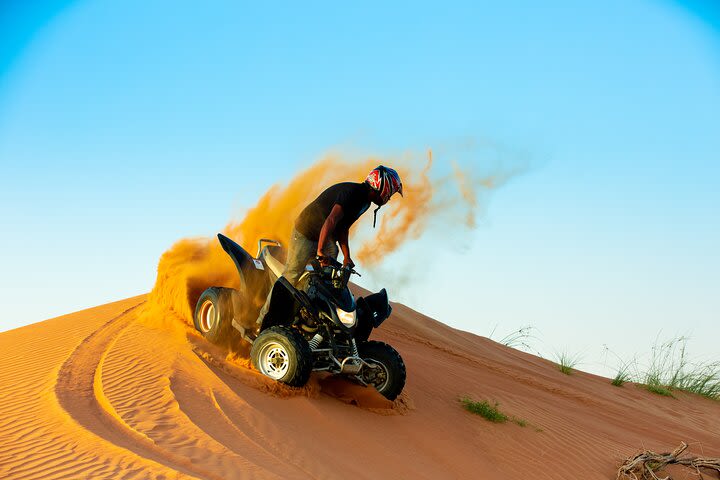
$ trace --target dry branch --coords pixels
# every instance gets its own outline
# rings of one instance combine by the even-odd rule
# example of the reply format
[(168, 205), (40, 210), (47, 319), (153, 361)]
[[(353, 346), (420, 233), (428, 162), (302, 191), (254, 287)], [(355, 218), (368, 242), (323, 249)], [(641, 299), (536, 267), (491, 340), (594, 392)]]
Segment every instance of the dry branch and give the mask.
[(670, 464), (676, 464), (685, 466), (692, 469), (697, 472), (700, 478), (703, 478), (701, 469), (706, 470), (720, 472), (720, 458), (688, 457), (681, 457), (689, 445), (683, 442), (673, 452), (660, 454), (647, 450), (637, 454), (633, 457), (626, 460), (619, 468), (616, 480), (672, 480), (670, 476), (664, 477), (658, 476), (663, 468)]

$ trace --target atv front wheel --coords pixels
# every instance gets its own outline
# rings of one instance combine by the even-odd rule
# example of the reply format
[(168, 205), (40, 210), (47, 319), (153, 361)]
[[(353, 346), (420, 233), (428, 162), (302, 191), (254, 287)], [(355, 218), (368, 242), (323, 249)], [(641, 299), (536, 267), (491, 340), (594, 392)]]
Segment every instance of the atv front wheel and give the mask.
[(394, 400), (402, 391), (404, 387), (406, 378), (406, 369), (401, 356), (394, 348), (387, 344), (377, 341), (368, 341), (358, 345), (359, 356), (369, 364), (376, 366), (373, 368), (363, 367), (359, 376), (365, 383), (374, 387), (384, 396), (390, 400)]
[(293, 328), (285, 326), (274, 326), (262, 331), (252, 344), (251, 353), (251, 360), (254, 367), (263, 374), (273, 379), (292, 386), (299, 387), (306, 385), (312, 370), (312, 353), (306, 339)]
[(230, 344), (236, 340), (239, 336), (232, 325), (235, 309), (239, 304), (239, 293), (233, 289), (229, 288), (215, 287), (210, 287), (202, 293), (196, 305), (194, 317), (194, 326), (204, 337), (213, 343), (218, 344)]

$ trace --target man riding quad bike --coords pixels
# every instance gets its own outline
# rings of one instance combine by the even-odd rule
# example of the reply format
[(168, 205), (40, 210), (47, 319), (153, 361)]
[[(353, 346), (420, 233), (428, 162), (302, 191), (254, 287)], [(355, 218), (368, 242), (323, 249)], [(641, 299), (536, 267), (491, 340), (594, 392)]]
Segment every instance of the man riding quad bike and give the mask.
[[(204, 291), (197, 302), (194, 318), (195, 327), (208, 339), (218, 344), (239, 341), (238, 336), (251, 343), (251, 359), (253, 366), (266, 376), (292, 386), (302, 386), (308, 381), (311, 371), (324, 371), (345, 376), (364, 385), (371, 385), (387, 398), (393, 400), (400, 394), (404, 386), (406, 374), (402, 358), (392, 347), (382, 342), (368, 340), (372, 329), (378, 327), (391, 313), (386, 290), (356, 300), (348, 287), (350, 276), (356, 273), (348, 245), (348, 229), (368, 208), (371, 202), (376, 203), (375, 215), (396, 191), (402, 195), (402, 184), (396, 170), (379, 165), (362, 183), (339, 183), (328, 188), (303, 210), (296, 220), (287, 255), (287, 265), (283, 265), (283, 250), (279, 242), (263, 239), (259, 240), (257, 258), (252, 257), (235, 242), (222, 234), (217, 234), (222, 247), (234, 261), (240, 277), (240, 290), (212, 286)], [(342, 265), (337, 261), (338, 241), (344, 257)], [(264, 298), (265, 302), (259, 313), (250, 306), (260, 304)], [(246, 326), (256, 317), (252, 327)]]

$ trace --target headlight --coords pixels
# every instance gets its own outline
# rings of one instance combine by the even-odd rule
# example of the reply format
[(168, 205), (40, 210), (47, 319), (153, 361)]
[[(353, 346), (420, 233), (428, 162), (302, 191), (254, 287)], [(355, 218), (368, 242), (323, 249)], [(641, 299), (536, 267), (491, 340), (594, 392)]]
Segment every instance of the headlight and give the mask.
[(348, 327), (354, 326), (356, 322), (357, 314), (356, 316), (356, 311), (347, 312), (339, 308), (336, 308), (337, 315), (342, 324)]

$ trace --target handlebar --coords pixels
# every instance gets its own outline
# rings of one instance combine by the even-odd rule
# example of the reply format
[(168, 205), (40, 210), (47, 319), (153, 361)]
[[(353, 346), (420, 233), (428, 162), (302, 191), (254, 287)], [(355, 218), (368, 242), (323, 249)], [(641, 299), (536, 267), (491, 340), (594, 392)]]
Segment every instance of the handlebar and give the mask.
[[(354, 268), (354, 264), (345, 266), (338, 262), (335, 258), (327, 256), (317, 256), (311, 263), (314, 269), (318, 270), (329, 267), (334, 270), (343, 270), (347, 271), (349, 275), (353, 274), (361, 276)], [(328, 262), (327, 267), (322, 267), (321, 260)]]

